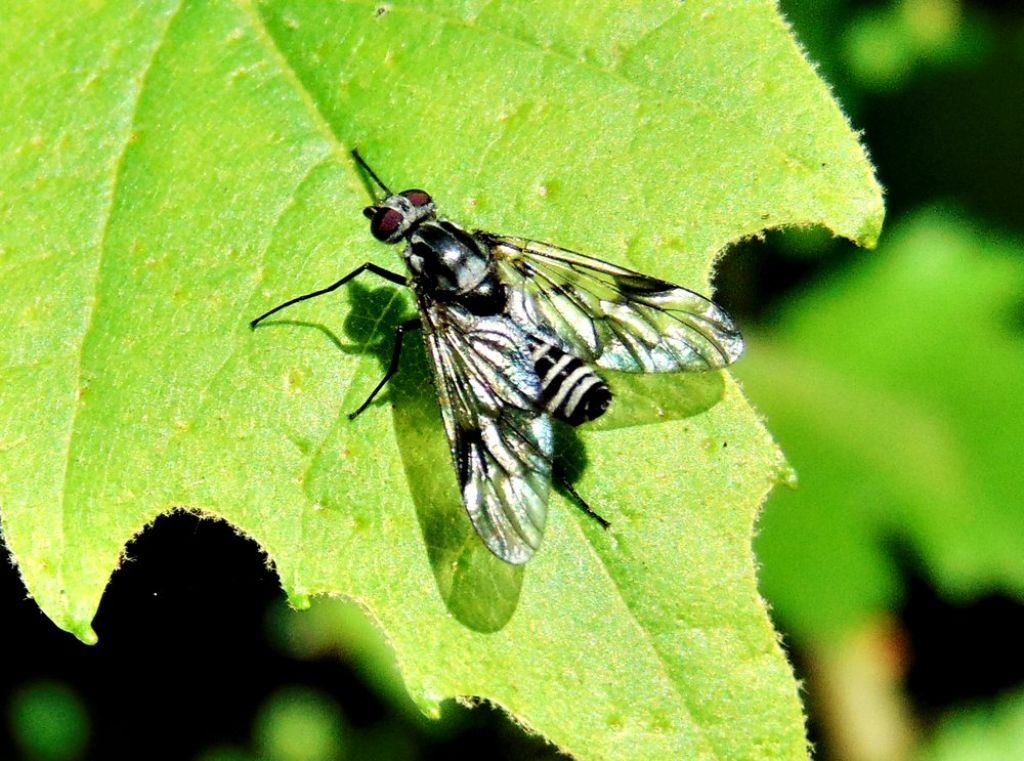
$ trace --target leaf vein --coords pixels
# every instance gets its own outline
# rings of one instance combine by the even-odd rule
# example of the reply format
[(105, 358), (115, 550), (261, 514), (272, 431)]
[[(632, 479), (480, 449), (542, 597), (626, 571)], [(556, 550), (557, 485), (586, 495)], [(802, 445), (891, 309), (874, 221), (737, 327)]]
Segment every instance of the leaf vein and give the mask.
[[(68, 558), (64, 550), (64, 541), (70, 530), (67, 497), (72, 474), (71, 457), (75, 444), (83, 402), (78, 394), (81, 390), (85, 348), (94, 329), (98, 304), (97, 296), (103, 275), (107, 242), (124, 167), (143, 94), (157, 58), (167, 42), (170, 32), (183, 7), (183, 0), (179, 0), (170, 12), (149, 57), (135, 79), (138, 84), (130, 103), (130, 113), (123, 135), (121, 149), (111, 169), (109, 195), (105, 210), (100, 217), (100, 226), (97, 231), (95, 269), (90, 291), (94, 297), (88, 307), (88, 314), (80, 338), (78, 352), (78, 365), (73, 383), (76, 395), (73, 412), (69, 421), (63, 463), (64, 469), (60, 494), (61, 530), (59, 539), (61, 543), (60, 560), (56, 569), (61, 589), (65, 588), (65, 568)], [(63, 602), (66, 616), (68, 612), (66, 597)]]

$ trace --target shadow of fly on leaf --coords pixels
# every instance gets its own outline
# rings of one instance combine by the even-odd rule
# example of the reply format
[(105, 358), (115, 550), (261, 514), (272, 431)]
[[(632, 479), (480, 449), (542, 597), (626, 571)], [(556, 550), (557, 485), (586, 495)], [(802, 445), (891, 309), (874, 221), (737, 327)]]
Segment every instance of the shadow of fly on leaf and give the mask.
[[(588, 517), (607, 530), (609, 523), (582, 499), (558, 458), (555, 428), (562, 423), (576, 427), (604, 416), (614, 396), (604, 372), (643, 374), (716, 371), (732, 363), (743, 351), (743, 341), (731, 318), (717, 305), (693, 291), (614, 264), (539, 241), (465, 229), (438, 214), (432, 196), (421, 188), (392, 192), (355, 150), (351, 154), (357, 166), (383, 193), (362, 211), (370, 221), (370, 232), (380, 243), (401, 245), (402, 275), (368, 260), (330, 285), (289, 299), (252, 320), (251, 327), (298, 302), (330, 294), (365, 273), (412, 290), (418, 316), (396, 323), (390, 358), (378, 383), (349, 418), (360, 416), (404, 366), (405, 374), (393, 388), (397, 431), (414, 435), (432, 430), (426, 405), (413, 391), (428, 386), (420, 379), (433, 378), (437, 403), (463, 506), (478, 537), (494, 557), (510, 567), (500, 571), (521, 584), (517, 570), (538, 551), (545, 531), (551, 486), (560, 487)], [(423, 473), (411, 472), (434, 447), (424, 439), (412, 451), (403, 437), (400, 445), (414, 494), (435, 479), (439, 455), (432, 455)], [(442, 586), (455, 577), (464, 558), (477, 556), (471, 536), (446, 568), (435, 563), (435, 574)], [(451, 532), (433, 533), (433, 514), (419, 516), (429, 552)], [(429, 361), (424, 369), (423, 351), (403, 352), (409, 332), (421, 332)], [(419, 495), (418, 506), (448, 502), (447, 490), (441, 481), (437, 494)], [(357, 344), (371, 350), (379, 345), (372, 337), (383, 318), (371, 319), (372, 326)], [(623, 382), (623, 388), (649, 400), (640, 381)], [(658, 401), (649, 406), (658, 419), (668, 418), (666, 405)], [(347, 324), (360, 325), (360, 306), (355, 304)], [(708, 402), (713, 403), (714, 383), (700, 386)], [(704, 406), (703, 399), (682, 408), (684, 415)], [(640, 418), (613, 421), (611, 425), (635, 425)]]
[[(480, 541), (466, 516), (441, 422), (436, 393), (422, 342), (417, 339), (405, 345), (398, 369), (384, 393), (377, 395), (368, 409), (390, 405), (395, 434), (427, 552), (441, 597), (454, 617), (469, 628), (485, 633), (500, 630), (513, 615), (521, 592), (524, 566), (508, 564), (495, 556)], [(615, 397), (607, 413), (587, 427), (597, 431), (652, 424), (694, 416), (712, 407), (721, 398), (725, 384), (720, 372), (660, 375), (607, 374)], [(397, 327), (409, 319), (410, 305), (404, 290), (393, 287), (369, 288), (355, 280), (346, 285), (348, 308), (343, 325), (344, 341), (323, 324), (302, 320), (275, 319), (262, 324), (268, 327), (297, 327), (317, 330), (341, 353), (359, 355), (373, 354), (383, 374), (391, 361)], [(576, 502), (576, 485), (587, 469), (586, 449), (576, 428), (556, 421), (556, 467), (562, 476), (553, 486), (570, 503)], [(368, 388), (380, 375), (360, 384)], [(349, 424), (358, 426), (358, 417)]]
[[(479, 540), (466, 515), (438, 409), (438, 402), (422, 341), (415, 336), (403, 348), (399, 368), (385, 390), (374, 398), (367, 411), (390, 405), (396, 439), (429, 560), (440, 595), (453, 616), (468, 628), (484, 633), (498, 631), (512, 618), (520, 596), (525, 567), (506, 563), (492, 554)], [(403, 289), (392, 287), (369, 288), (355, 280), (346, 285), (347, 309), (341, 338), (323, 324), (302, 320), (275, 319), (262, 323), (261, 327), (294, 327), (318, 330), (340, 353), (375, 356), (381, 371), (373, 377), (356, 381), (368, 391), (391, 363), (396, 329), (409, 318), (410, 303)], [(358, 418), (341, 424), (359, 426)], [(355, 410), (342, 410), (347, 415)]]

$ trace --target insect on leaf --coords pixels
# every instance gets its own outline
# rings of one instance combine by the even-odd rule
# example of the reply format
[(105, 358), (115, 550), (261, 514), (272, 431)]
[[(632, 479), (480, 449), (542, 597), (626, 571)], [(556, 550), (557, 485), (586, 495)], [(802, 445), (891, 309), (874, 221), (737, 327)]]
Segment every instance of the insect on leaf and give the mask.
[[(783, 464), (758, 416), (728, 376), (694, 405), (666, 396), (661, 425), (625, 411), (603, 430), (579, 428), (570, 442), (574, 486), (612, 525), (606, 532), (553, 491), (542, 546), (523, 573), (482, 552), (461, 505), (423, 355), (411, 354), (392, 387), (355, 422), (347, 420), (382, 376), (395, 326), (416, 313), (403, 288), (365, 284), (296, 306), (276, 323), (253, 333), (245, 323), (277, 300), (327, 285), (368, 259), (391, 266), (395, 257), (366, 234), (366, 190), (347, 154), (359, 145), (395, 187), (429, 187), (451, 217), (485, 230), (550, 242), (710, 294), (713, 258), (726, 244), (770, 226), (817, 223), (864, 244), (874, 243), (882, 217), (881, 195), (858, 141), (768, 0), (588, 4), (586, 14), (566, 13), (563, 3), (112, 2), (105, 4), (10, 4), (0, 15), (0, 112), (13, 115), (0, 134), (0, 509), (4, 539), (35, 602), (60, 626), (92, 641), (91, 619), (127, 541), (167, 510), (185, 507), (227, 520), (265, 550), (293, 603), (326, 593), (356, 599), (385, 631), (413, 698), (430, 713), (451, 695), (480, 695), (578, 758), (801, 758), (806, 750), (797, 688), (758, 594), (750, 544), (755, 514)], [(658, 394), (638, 389), (656, 418)]]

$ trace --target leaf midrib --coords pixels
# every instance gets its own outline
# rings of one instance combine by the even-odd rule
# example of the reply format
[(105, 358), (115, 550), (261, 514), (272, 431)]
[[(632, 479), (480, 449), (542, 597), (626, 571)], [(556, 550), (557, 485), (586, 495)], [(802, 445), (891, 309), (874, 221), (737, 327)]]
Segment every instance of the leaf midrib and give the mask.
[[(75, 389), (80, 388), (86, 346), (96, 326), (97, 295), (103, 276), (107, 253), (107, 241), (124, 166), (142, 97), (155, 62), (166, 42), (170, 32), (183, 7), (183, 3), (179, 0), (167, 19), (152, 52), (141, 73), (131, 103), (131, 113), (124, 131), (120, 152), (112, 168), (105, 212), (102, 216), (96, 249), (97, 255), (91, 290), (93, 296), (81, 337), (78, 366), (74, 381)], [(329, 153), (344, 166), (349, 160), (347, 152), (306, 88), (270, 35), (259, 14), (248, 0), (237, 0), (236, 5), (248, 18), (250, 25), (286, 80), (291, 84), (317, 129), (325, 139)], [(607, 582), (612, 584), (642, 638), (652, 649), (665, 677), (690, 714), (690, 725), (700, 736), (701, 745), (707, 746), (709, 742), (695, 721), (686, 697), (670, 674), (666, 661), (649, 631), (644, 627), (592, 543), (588, 541), (589, 551), (595, 555)], [(641, 90), (645, 87), (627, 78), (620, 72), (602, 67), (584, 59), (574, 59), (556, 48), (543, 48), (534, 41), (491, 28), (490, 33), (528, 45), (547, 55), (559, 56), (575, 65), (592, 69), (626, 84), (633, 89)], [(68, 431), (61, 498), (62, 545), (69, 530), (67, 496), (71, 465), (71, 454), (74, 449), (82, 404), (81, 400), (76, 400)], [(471, 26), (464, 20), (433, 13), (447, 23)], [(59, 569), (62, 588), (64, 584), (64, 554)], [(659, 28), (676, 17), (663, 21)], [(426, 13), (423, 9), (415, 8), (415, 12)]]
[[(601, 569), (605, 579), (622, 603), (642, 641), (650, 648), (664, 678), (687, 711), (689, 728), (696, 733), (695, 745), (706, 748), (710, 747), (718, 758), (714, 745), (707, 737), (695, 719), (688, 698), (671, 674), (671, 668), (650, 632), (646, 629), (595, 547), (584, 535), (585, 544)], [(290, 65), (282, 51), (278, 48), (258, 13), (252, 8), (248, 0), (238, 0), (240, 6), (244, 8), (253, 26), (287, 79), (297, 90), (304, 105), (323, 135), (335, 149), (334, 153), (344, 162), (349, 161), (348, 152), (341, 149), (340, 140), (295, 71)], [(639, 90), (642, 86), (625, 79), (622, 74), (599, 67), (591, 62), (575, 60), (558, 51), (556, 54), (578, 65), (588, 66), (628, 84), (631, 88)], [(554, 51), (541, 48), (534, 43), (499, 30), (488, 30), (497, 36), (528, 44), (546, 54)], [(441, 14), (436, 15), (447, 23), (456, 23), (453, 18)], [(350, 5), (360, 4), (349, 0), (341, 0)], [(458, 20), (459, 25), (469, 26), (465, 20)], [(414, 8), (415, 12), (425, 14), (422, 8)]]
[(81, 627), (70, 612), (66, 591), (65, 570), (68, 559), (65, 549), (65, 540), (70, 531), (67, 497), (71, 475), (72, 454), (79, 426), (79, 416), (84, 406), (81, 397), (81, 385), (86, 346), (95, 327), (99, 287), (102, 280), (109, 233), (120, 180), (136, 123), (143, 92), (156, 60), (168, 38), (170, 30), (184, 6), (183, 0), (178, 0), (173, 10), (167, 14), (165, 23), (149, 57), (137, 78), (138, 86), (132, 96), (130, 112), (121, 142), (120, 151), (111, 169), (109, 190), (106, 200), (106, 208), (99, 218), (100, 228), (96, 237), (96, 257), (92, 282), (86, 293), (91, 295), (87, 302), (88, 312), (79, 341), (78, 362), (71, 384), (75, 394), (74, 408), (68, 424), (59, 502), (61, 528), (60, 535), (60, 562), (56, 564), (65, 626), (75, 632)]

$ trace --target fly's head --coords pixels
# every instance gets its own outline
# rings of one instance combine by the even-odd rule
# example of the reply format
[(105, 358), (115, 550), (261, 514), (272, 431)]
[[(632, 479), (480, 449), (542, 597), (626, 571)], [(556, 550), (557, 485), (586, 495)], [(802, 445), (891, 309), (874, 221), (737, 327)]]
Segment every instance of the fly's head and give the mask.
[(371, 234), (380, 241), (391, 244), (398, 242), (423, 221), (435, 217), (435, 208), (432, 198), (427, 192), (417, 189), (412, 189), (389, 195), (379, 204), (367, 207), (363, 211), (364, 215), (371, 220), (370, 225)]

